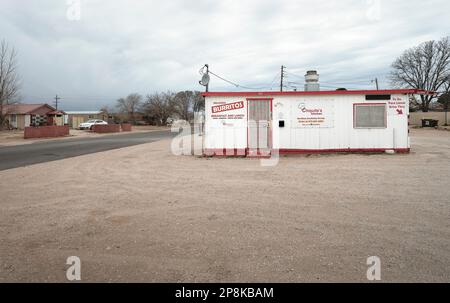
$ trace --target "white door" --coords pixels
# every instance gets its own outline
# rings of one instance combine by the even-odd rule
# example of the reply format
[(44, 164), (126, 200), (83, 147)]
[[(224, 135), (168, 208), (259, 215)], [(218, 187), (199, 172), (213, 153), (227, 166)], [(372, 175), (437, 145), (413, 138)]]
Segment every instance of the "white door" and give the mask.
[(10, 117), (10, 124), (13, 128), (17, 128), (17, 115), (15, 114), (11, 114)]
[(25, 115), (25, 127), (29, 127), (31, 124), (31, 119), (30, 115)]
[(271, 129), (271, 120), (272, 116), (271, 109), (271, 100), (264, 99), (260, 100), (248, 100), (248, 156), (270, 156), (271, 152), (271, 140), (272, 136)]

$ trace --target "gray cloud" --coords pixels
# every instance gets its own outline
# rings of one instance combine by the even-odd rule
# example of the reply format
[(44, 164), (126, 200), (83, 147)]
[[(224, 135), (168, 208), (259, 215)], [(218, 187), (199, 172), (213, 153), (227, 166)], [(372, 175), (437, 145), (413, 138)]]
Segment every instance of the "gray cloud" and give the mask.
[[(290, 73), (287, 82), (302, 82), (302, 76), (307, 69), (317, 68), (325, 85), (357, 88), (370, 87), (370, 79), (378, 77), (385, 88), (388, 84), (386, 78), (391, 62), (406, 49), (424, 41), (449, 35), (450, 22), (446, 14), (450, 8), (450, 3), (445, 0), (419, 1), (356, 0), (336, 1), (205, 1), (131, 1), (81, 0), (81, 21), (71, 21), (66, 18), (67, 1), (28, 1), (24, 4), (13, 0), (3, 0), (0, 4), (0, 38), (4, 38), (18, 49), (23, 88), (22, 93), (26, 102), (50, 102), (53, 95), (57, 93), (63, 97), (63, 109), (95, 109), (131, 92), (148, 93), (165, 90), (200, 89), (198, 70), (205, 63), (209, 63), (213, 71), (243, 85), (257, 87), (270, 85), (282, 64), (286, 65)], [(211, 90), (238, 90), (214, 78), (211, 84)]]

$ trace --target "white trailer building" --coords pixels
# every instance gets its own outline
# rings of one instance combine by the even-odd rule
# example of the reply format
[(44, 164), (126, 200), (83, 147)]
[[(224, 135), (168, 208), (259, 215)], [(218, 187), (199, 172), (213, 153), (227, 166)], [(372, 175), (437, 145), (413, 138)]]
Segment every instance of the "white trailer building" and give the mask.
[(324, 91), (280, 92), (204, 92), (205, 103), (204, 154), (211, 156), (269, 156), (275, 152), (280, 154), (301, 153), (380, 152), (392, 151), (406, 153), (410, 151), (408, 123), (410, 96), (416, 94), (428, 94), (425, 90), (362, 90), (354, 91), (346, 90)]

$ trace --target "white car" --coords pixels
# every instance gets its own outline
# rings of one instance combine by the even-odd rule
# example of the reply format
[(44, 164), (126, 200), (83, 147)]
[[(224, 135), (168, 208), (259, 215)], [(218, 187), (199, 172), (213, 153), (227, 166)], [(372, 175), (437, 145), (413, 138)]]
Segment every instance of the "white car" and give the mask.
[(80, 124), (79, 127), (80, 130), (85, 129), (91, 129), (93, 125), (108, 125), (108, 123), (102, 120), (87, 120), (89, 121)]

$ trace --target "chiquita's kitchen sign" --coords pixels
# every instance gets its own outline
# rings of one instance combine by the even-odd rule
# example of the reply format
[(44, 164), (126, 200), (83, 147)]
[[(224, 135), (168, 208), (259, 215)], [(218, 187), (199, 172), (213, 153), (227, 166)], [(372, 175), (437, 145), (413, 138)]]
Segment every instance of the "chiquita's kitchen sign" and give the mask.
[(332, 100), (317, 100), (313, 101), (302, 101), (291, 104), (293, 105), (292, 112), (293, 117), (292, 126), (294, 128), (330, 128), (334, 127), (334, 106)]

